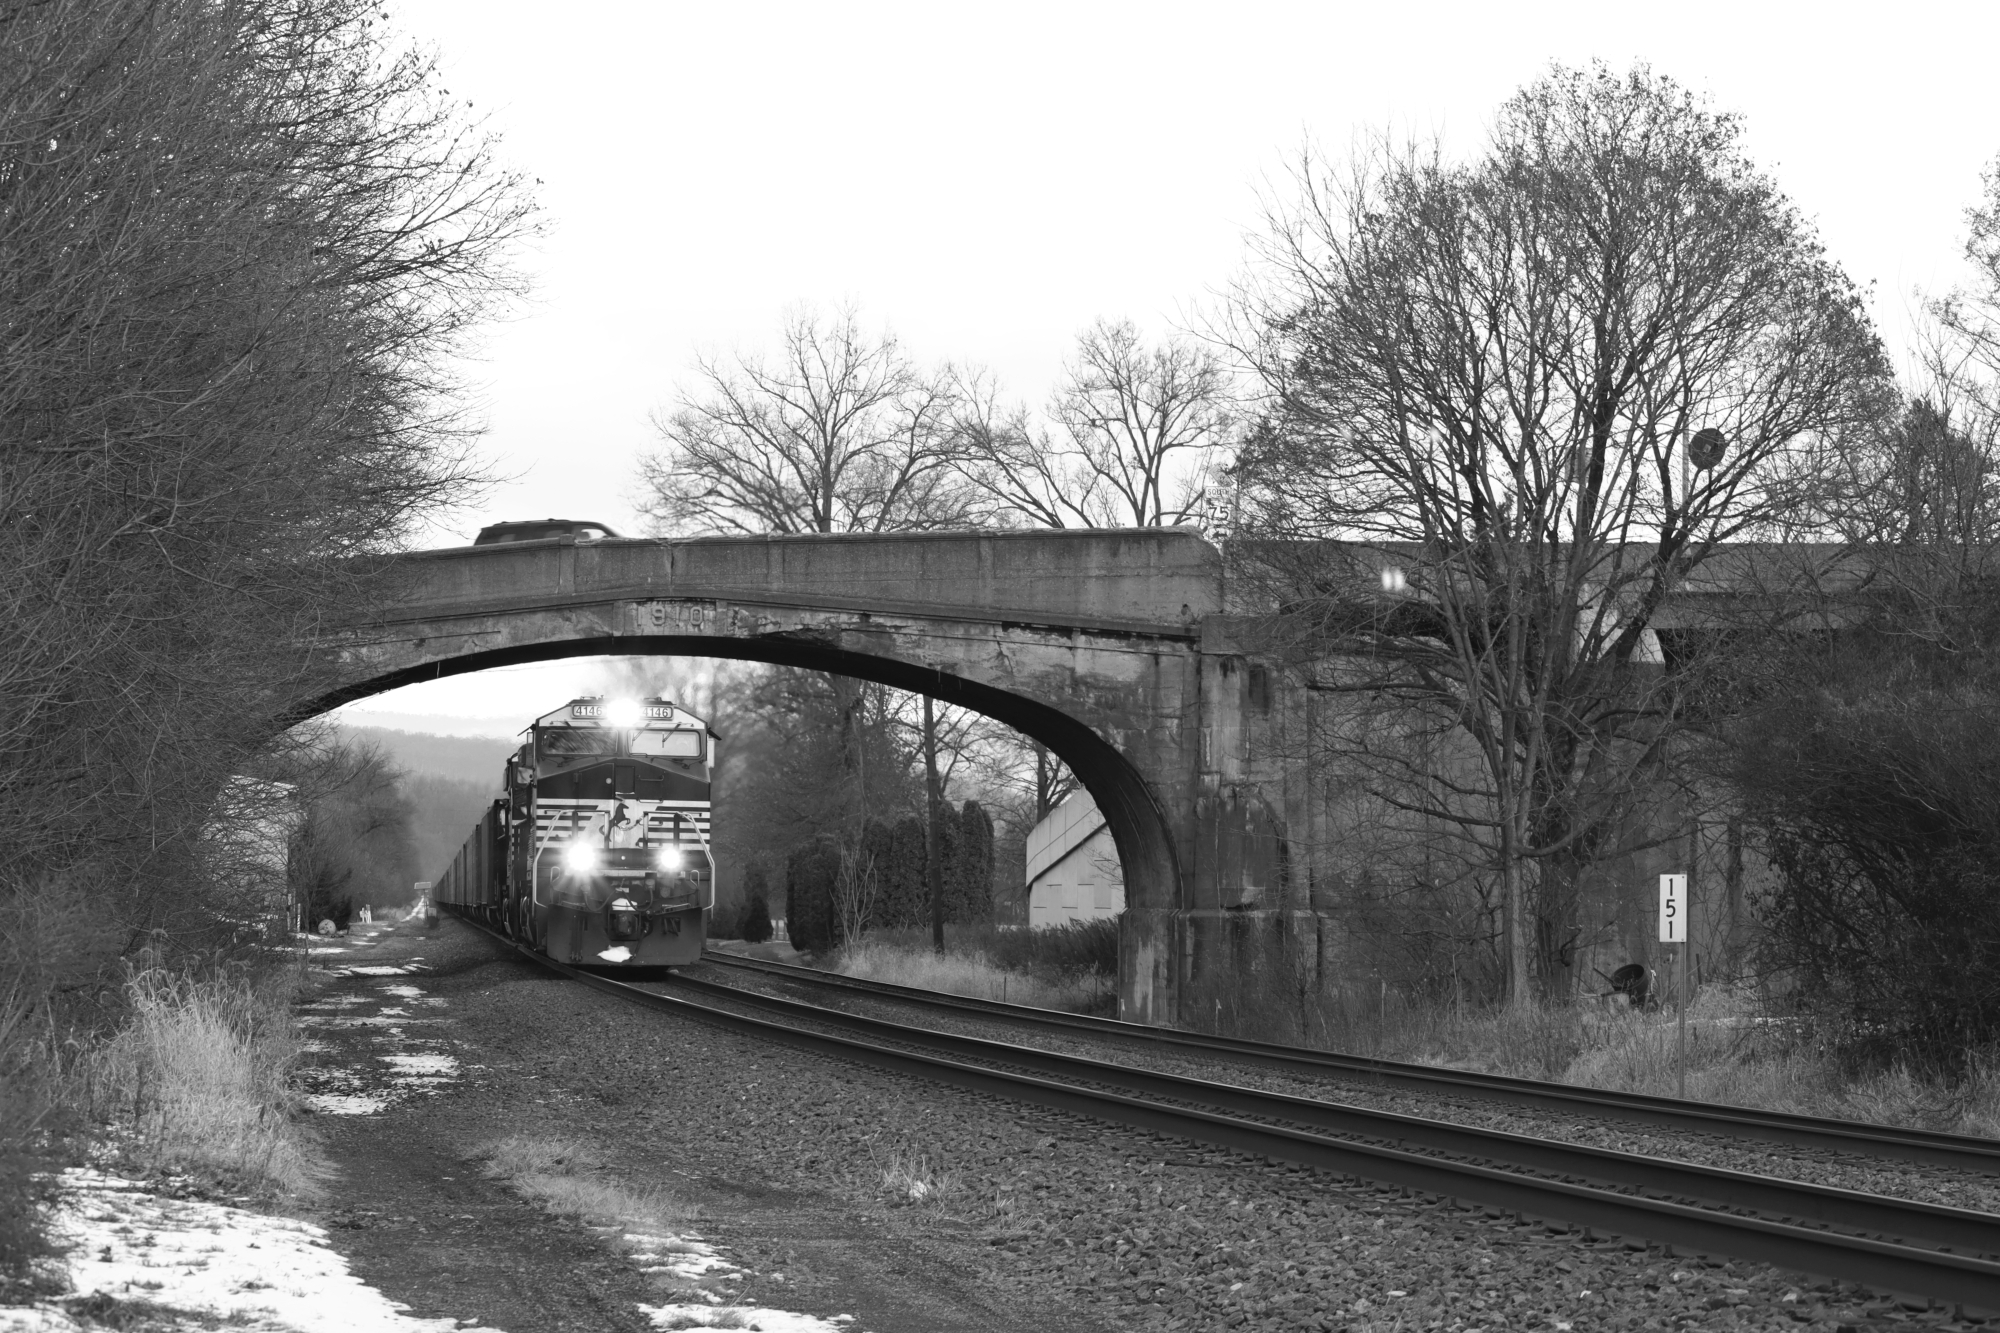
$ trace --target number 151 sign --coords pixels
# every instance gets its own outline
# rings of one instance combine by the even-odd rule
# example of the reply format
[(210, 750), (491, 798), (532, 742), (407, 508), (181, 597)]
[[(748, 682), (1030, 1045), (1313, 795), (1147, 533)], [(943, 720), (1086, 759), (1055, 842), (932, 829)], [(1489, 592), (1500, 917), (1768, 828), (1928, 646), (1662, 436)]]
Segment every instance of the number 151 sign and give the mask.
[(1688, 912), (1687, 891), (1688, 875), (1684, 874), (1663, 874), (1659, 877), (1660, 893), (1659, 938), (1662, 942), (1685, 943), (1687, 936), (1687, 922)]

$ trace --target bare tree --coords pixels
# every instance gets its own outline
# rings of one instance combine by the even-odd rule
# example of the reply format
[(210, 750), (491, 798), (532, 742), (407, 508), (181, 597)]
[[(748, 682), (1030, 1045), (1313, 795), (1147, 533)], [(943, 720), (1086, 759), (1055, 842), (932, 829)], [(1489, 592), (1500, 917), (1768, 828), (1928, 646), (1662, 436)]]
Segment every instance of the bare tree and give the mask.
[(381, 592), (357, 557), (392, 548), (425, 516), (478, 482), (447, 365), (463, 331), (517, 287), (504, 259), (509, 242), (532, 228), (527, 194), (439, 86), (429, 57), (394, 49), (371, 7), (356, 0), (227, 0), (198, 4), (119, 0), (53, 0), (11, 9), (0, 23), (0, 416), (0, 560), (10, 572), (0, 599), (0, 815), (18, 831), (0, 895), (32, 882), (79, 894), (100, 885), (96, 917), (108, 931), (168, 927), (202, 883), (198, 854), (218, 796), (293, 703), (316, 690), (327, 626)]
[(1296, 207), (1273, 215), (1261, 277), (1240, 289), (1235, 328), (1270, 392), (1270, 414), (1238, 465), (1253, 528), (1294, 542), (1257, 550), (1295, 611), (1302, 662), (1318, 687), (1400, 712), (1408, 729), (1343, 723), (1388, 805), (1469, 839), (1500, 878), (1509, 995), (1524, 1003), (1534, 974), (1560, 964), (1575, 877), (1610, 848), (1654, 777), (1673, 730), (1683, 661), (1663, 660), (1656, 629), (1664, 603), (1729, 540), (1761, 533), (1800, 501), (1813, 468), (1829, 446), (1880, 418), (1888, 371), (1855, 289), (1820, 250), (1809, 227), (1740, 150), (1741, 124), (1641, 66), (1623, 77), (1603, 68), (1555, 71), (1505, 104), (1481, 158), (1456, 166), (1436, 150), (1384, 148), (1342, 178), (1308, 154)]
[(967, 382), (959, 425), (963, 470), (1005, 513), (1044, 527), (1164, 526), (1180, 523), (1206, 513), (1213, 479), (1235, 424), (1232, 384), (1226, 367), (1215, 351), (1179, 338), (1147, 349), (1131, 321), (1099, 321), (1083, 332), (1048, 409), (1048, 424), (1035, 423), (1023, 408), (1002, 406), (989, 380), (974, 376)]
[(839, 864), (833, 888), (833, 904), (839, 943), (858, 944), (874, 920), (880, 889), (880, 874), (872, 856), (855, 844), (842, 843), (838, 850)]
[(1981, 388), (1986, 391), (1987, 406), (2000, 408), (1992, 395), (2000, 375), (2000, 159), (1983, 173), (1984, 199), (1967, 213), (1968, 229), (1965, 254), (1976, 275), (1975, 285), (1932, 301), (1930, 309), (1955, 342), (1953, 349), (1964, 359), (1980, 361), (1987, 373)]
[(739, 356), (730, 364), (705, 356), (695, 362), (700, 389), (683, 396), (677, 409), (654, 421), (664, 447), (641, 461), (645, 508), (658, 532), (878, 532), (964, 526), (971, 514), (970, 495), (949, 459), (958, 398), (953, 377), (947, 370), (926, 371), (910, 361), (890, 334), (874, 339), (861, 330), (855, 310), (842, 308), (828, 320), (803, 310), (786, 318), (777, 357)]

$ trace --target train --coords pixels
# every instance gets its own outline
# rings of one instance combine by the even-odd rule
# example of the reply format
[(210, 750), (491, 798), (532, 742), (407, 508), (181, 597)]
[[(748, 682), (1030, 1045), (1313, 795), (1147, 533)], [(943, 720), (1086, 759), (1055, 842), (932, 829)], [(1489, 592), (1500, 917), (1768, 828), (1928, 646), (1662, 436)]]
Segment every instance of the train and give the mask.
[(431, 892), (440, 912), (479, 920), (556, 961), (593, 968), (644, 969), (685, 965), (699, 959), (714, 898), (715, 864), (710, 838), (716, 735), (705, 722), (666, 698), (579, 697), (535, 720), (505, 765), (502, 795), (492, 802)]

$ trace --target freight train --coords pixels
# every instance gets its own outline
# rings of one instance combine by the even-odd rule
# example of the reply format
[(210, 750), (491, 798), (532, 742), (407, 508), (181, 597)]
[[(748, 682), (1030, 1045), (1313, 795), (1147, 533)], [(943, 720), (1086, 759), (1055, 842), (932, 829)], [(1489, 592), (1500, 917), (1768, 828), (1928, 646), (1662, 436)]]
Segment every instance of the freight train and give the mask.
[(478, 919), (558, 961), (594, 967), (649, 968), (694, 963), (703, 949), (706, 913), (713, 905), (715, 865), (710, 846), (711, 786), (717, 738), (705, 722), (665, 699), (579, 698), (535, 720), (523, 745), (505, 764), (504, 794), (493, 802), (432, 892), (441, 911)]

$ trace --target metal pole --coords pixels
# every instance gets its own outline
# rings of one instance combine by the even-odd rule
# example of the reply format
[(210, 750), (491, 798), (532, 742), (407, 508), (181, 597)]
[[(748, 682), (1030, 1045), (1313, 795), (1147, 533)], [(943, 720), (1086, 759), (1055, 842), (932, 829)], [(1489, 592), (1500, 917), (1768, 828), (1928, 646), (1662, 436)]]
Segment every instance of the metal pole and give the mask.
[(1692, 940), (1692, 907), (1697, 873), (1695, 859), (1698, 849), (1691, 835), (1688, 874), (1687, 902), (1684, 906), (1680, 955), (1678, 1066), (1679, 1098), (1686, 1099), (1688, 982), (1689, 976), (1689, 956)]
[(1679, 1098), (1686, 1099), (1687, 1052), (1686, 1047), (1688, 994), (1687, 996), (1689, 942), (1684, 939), (1680, 946), (1681, 962), (1679, 1022)]
[(941, 859), (940, 803), (941, 798), (936, 755), (936, 730), (933, 701), (928, 694), (923, 699), (923, 746), (926, 769), (926, 876), (928, 884), (934, 950), (941, 954), (945, 947), (943, 891)]

